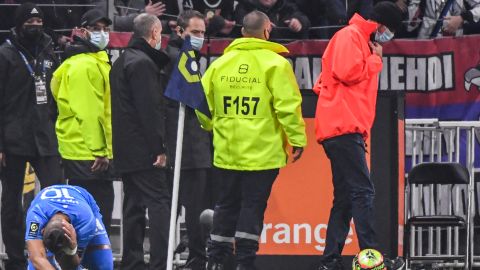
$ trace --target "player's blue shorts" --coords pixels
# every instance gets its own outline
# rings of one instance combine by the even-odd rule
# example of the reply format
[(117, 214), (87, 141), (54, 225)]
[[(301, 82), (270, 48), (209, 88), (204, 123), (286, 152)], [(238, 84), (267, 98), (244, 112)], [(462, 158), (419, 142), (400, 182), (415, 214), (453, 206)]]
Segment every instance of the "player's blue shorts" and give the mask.
[[(96, 220), (100, 226), (97, 226), (97, 231), (94, 236), (90, 241), (85, 251), (79, 250), (79, 254), (81, 255), (81, 266), (79, 266), (78, 270), (84, 269), (85, 268), (89, 270), (113, 270), (113, 256), (111, 248), (109, 249), (99, 249), (95, 247), (109, 245), (110, 247), (110, 242), (104, 226), (102, 220)], [(59, 266), (54, 257), (53, 253), (47, 250), (47, 258), (53, 267), (57, 270), (61, 270), (60, 266)], [(36, 270), (29, 259), (28, 266), (28, 270)]]

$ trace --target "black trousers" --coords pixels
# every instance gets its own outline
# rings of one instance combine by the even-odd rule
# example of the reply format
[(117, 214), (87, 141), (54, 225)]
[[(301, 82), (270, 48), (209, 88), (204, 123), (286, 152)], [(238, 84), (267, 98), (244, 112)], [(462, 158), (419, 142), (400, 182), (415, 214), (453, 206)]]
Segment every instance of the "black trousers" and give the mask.
[(333, 206), (330, 213), (326, 237), (326, 246), (324, 251), (323, 260), (326, 263), (340, 257), (342, 252), (349, 229), (351, 219), (353, 218), (359, 242), (360, 249), (371, 248), (377, 248), (377, 243), (375, 237), (374, 224), (374, 207), (373, 203), (375, 193), (366, 160), (364, 140), (360, 134), (348, 134), (329, 139), (322, 142), (324, 148), (327, 155), (331, 162), (331, 167), (333, 176), (334, 196)]
[(63, 159), (63, 163), (65, 175), (69, 185), (79, 186), (86, 189), (93, 197), (100, 209), (100, 212), (108, 235), (110, 235), (111, 229), (112, 214), (114, 206), (114, 197), (115, 197), (113, 185), (113, 178), (111, 169), (105, 172), (95, 173), (91, 173), (91, 166), (93, 165), (93, 161), (67, 160)]
[(278, 169), (259, 171), (240, 171), (220, 169), (215, 169), (215, 176), (218, 180), (220, 187), (220, 194), (214, 210), (213, 226), (211, 234), (211, 238), (208, 245), (208, 252), (209, 260), (216, 262), (224, 262), (233, 252), (235, 242), (235, 252), (236, 262), (248, 268), (253, 268), (254, 263), (259, 244), (258, 242), (263, 228), (264, 214), (273, 184), (278, 174)]
[[(210, 175), (210, 169), (206, 168), (202, 168), (200, 169), (185, 169), (181, 171), (179, 201), (185, 208), (185, 218), (188, 240), (189, 255), (188, 260), (189, 261), (195, 260), (195, 266), (199, 269), (204, 269), (206, 261), (206, 242), (210, 232), (208, 231), (200, 225), (199, 218), (203, 210), (208, 209), (213, 209), (215, 202), (215, 186)], [(173, 172), (171, 175), (171, 179), (173, 179)]]
[(2, 182), (1, 215), (2, 236), (9, 259), (5, 263), (6, 269), (13, 270), (26, 269), (26, 259), (24, 255), (24, 250), (25, 244), (24, 237), (25, 233), (24, 218), (24, 214), (22, 204), (22, 198), (26, 166), (28, 161), (34, 169), (42, 188), (53, 185), (65, 183), (61, 166), (61, 160), (59, 156), (41, 157), (26, 157), (6, 154), (6, 167), (2, 168), (0, 175)]
[(148, 208), (150, 251), (150, 265), (149, 269), (161, 270), (166, 269), (171, 202), (171, 184), (167, 179), (165, 170), (159, 169), (148, 170), (122, 174), (124, 195), (123, 210), (123, 253), (121, 270), (142, 270), (147, 269), (144, 259), (144, 255), (143, 244), (145, 235), (146, 223), (146, 211)]

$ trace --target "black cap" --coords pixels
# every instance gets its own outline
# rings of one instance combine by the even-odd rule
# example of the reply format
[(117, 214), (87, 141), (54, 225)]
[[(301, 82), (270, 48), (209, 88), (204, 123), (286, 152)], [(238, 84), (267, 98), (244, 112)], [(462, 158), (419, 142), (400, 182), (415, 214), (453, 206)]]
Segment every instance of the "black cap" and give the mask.
[(34, 3), (28, 2), (25, 3), (17, 7), (15, 14), (15, 23), (16, 27), (21, 27), (25, 22), (31, 18), (36, 17), (43, 19), (44, 15), (41, 9), (37, 7)]
[(96, 22), (101, 21), (103, 21), (107, 23), (107, 25), (111, 25), (112, 21), (105, 15), (105, 13), (98, 9), (95, 9), (95, 8), (90, 10), (83, 14), (82, 18), (81, 16), (81, 21), (80, 26), (84, 27), (87, 26), (94, 26)]
[(386, 26), (389, 30), (394, 31), (398, 30), (402, 26), (403, 13), (400, 9), (395, 3), (388, 1), (383, 1), (378, 3), (374, 6), (373, 11), (370, 19)]

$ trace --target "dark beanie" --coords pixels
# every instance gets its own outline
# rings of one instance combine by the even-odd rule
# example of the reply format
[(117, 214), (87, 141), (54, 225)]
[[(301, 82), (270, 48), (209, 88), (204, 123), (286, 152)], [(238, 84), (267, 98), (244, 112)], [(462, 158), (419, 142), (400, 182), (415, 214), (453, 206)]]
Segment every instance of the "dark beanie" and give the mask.
[(383, 1), (378, 3), (374, 6), (373, 11), (371, 15), (371, 20), (375, 21), (386, 26), (392, 31), (396, 31), (401, 27), (403, 16), (403, 14), (399, 7), (395, 3), (388, 1)]
[(44, 15), (41, 9), (34, 4), (34, 3), (27, 2), (17, 7), (15, 14), (15, 23), (16, 27), (20, 27), (29, 19), (33, 17), (38, 17), (42, 19), (44, 18)]

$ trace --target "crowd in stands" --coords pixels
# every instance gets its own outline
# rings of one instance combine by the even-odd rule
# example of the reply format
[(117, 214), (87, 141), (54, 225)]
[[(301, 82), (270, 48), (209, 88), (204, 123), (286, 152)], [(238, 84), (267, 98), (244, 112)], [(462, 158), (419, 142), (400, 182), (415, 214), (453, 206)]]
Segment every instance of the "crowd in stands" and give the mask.
[[(36, 0), (35, 3), (44, 5), (45, 15), (45, 24), (56, 42), (61, 45), (65, 43), (71, 29), (79, 24), (80, 17), (87, 9), (96, 8), (108, 13), (109, 7), (113, 7), (113, 31), (132, 31), (133, 19), (139, 14), (144, 12), (158, 16), (162, 21), (164, 32), (167, 33), (176, 27), (176, 18), (181, 11), (189, 9), (198, 10), (207, 17), (207, 35), (214, 37), (239, 37), (243, 17), (250, 11), (259, 10), (267, 14), (274, 25), (272, 33), (272, 39), (281, 40), (330, 38), (338, 29), (347, 24), (355, 12), (368, 19), (375, 3), (381, 1), (394, 1), (404, 12), (404, 23), (402, 29), (396, 34), (396, 38), (427, 38), (452, 35), (475, 34), (480, 32), (480, 0), (325, 0), (181, 0), (74, 0)], [(26, 0), (0, 0), (0, 15), (0, 39), (3, 40), (7, 35), (7, 30), (13, 27), (13, 15), (15, 7)], [(438, 21), (440, 26), (434, 29)]]

